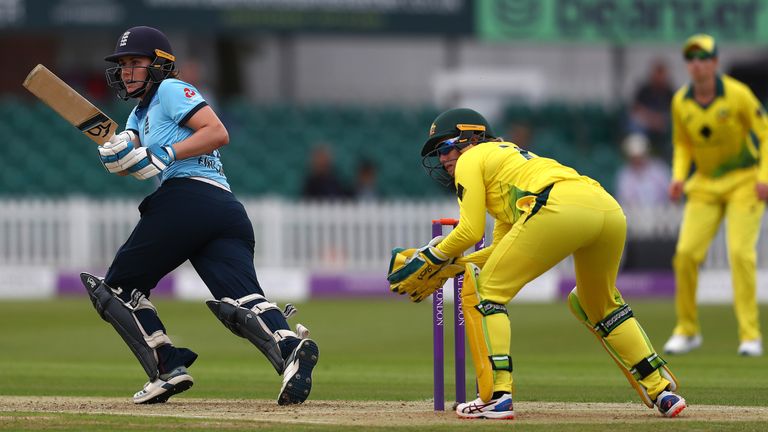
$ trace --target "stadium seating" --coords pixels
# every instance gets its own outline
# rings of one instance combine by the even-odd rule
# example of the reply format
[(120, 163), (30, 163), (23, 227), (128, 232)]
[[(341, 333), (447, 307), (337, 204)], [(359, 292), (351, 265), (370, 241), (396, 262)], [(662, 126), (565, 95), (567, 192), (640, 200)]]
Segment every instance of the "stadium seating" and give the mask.
[[(421, 166), (419, 152), (430, 123), (439, 112), (436, 108), (333, 106), (258, 105), (245, 101), (232, 101), (220, 106), (218, 112), (230, 132), (230, 144), (222, 150), (225, 172), (238, 196), (274, 195), (292, 198), (300, 197), (311, 149), (322, 142), (331, 146), (338, 175), (350, 185), (354, 184), (357, 165), (365, 158), (377, 166), (378, 187), (382, 197), (420, 198), (451, 193), (427, 179)], [(49, 196), (69, 195), (108, 196), (145, 195), (154, 188), (154, 184), (110, 175), (98, 163), (93, 145), (45, 105), (27, 100), (0, 99), (0, 130), (5, 166), (0, 173), (0, 196), (34, 195)], [(607, 110), (601, 106), (579, 106), (552, 102), (538, 107), (511, 105), (504, 110), (503, 122), (527, 122), (533, 129), (531, 150), (542, 156), (555, 158), (600, 181), (607, 189), (612, 190), (614, 173), (622, 162), (619, 150), (622, 110)], [(108, 114), (122, 123), (130, 111), (132, 105), (125, 103), (104, 106)]]

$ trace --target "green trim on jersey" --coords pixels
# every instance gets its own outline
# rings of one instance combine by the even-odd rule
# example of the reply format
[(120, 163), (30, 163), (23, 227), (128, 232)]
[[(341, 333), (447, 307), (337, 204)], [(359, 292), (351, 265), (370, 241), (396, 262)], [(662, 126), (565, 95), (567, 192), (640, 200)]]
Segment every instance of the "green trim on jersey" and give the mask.
[[(683, 181), (691, 175), (691, 167), (695, 167), (695, 172), (708, 178), (720, 178), (736, 170), (747, 168), (757, 165), (768, 139), (768, 124), (762, 105), (746, 85), (722, 73), (716, 77), (717, 95), (708, 105), (701, 105), (693, 98), (693, 87), (689, 85), (683, 86), (676, 92), (672, 102), (672, 137), (674, 150), (673, 159), (673, 179)], [(763, 176), (768, 179), (768, 171)], [(768, 167), (763, 165), (762, 171)]]
[[(746, 144), (741, 150), (741, 152), (732, 158), (725, 161), (714, 170), (711, 176), (714, 178), (718, 178), (734, 170), (746, 168), (756, 165), (758, 162), (758, 158), (750, 150)], [(754, 135), (751, 132), (750, 135)]]
[[(723, 81), (720, 75), (716, 75), (715, 79), (716, 81), (716, 97), (721, 97), (725, 95), (725, 90), (724, 86)], [(685, 95), (685, 98), (690, 99), (694, 99), (694, 88), (693, 83), (689, 83), (688, 90)]]

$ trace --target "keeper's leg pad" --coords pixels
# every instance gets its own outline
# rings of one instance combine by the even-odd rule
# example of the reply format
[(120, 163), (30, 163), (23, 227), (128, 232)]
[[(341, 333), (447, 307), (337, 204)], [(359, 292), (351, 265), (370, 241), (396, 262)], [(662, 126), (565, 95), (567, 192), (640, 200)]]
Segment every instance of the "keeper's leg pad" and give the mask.
[[(257, 347), (268, 359), (280, 376), (284, 372), (284, 360), (278, 342), (287, 337), (298, 337), (295, 333), (289, 330), (278, 330), (273, 333), (259, 315), (268, 310), (276, 309), (281, 312), (277, 305), (270, 303), (262, 296), (258, 294), (252, 294), (236, 300), (226, 297), (219, 300), (207, 300), (206, 303), (209, 308), (222, 323), (236, 335), (247, 339)], [(260, 301), (249, 309), (240, 305), (253, 301)]]
[(497, 314), (503, 314), (505, 319), (506, 335), (501, 337), (505, 337), (508, 345), (509, 338), (509, 325), (506, 308), (504, 305), (481, 300), (477, 292), (477, 280), (480, 269), (475, 264), (467, 263), (462, 291), (462, 308), (464, 315), (467, 338), (477, 378), (478, 396), (485, 402), (489, 402), (492, 398), (494, 391), (494, 371), (508, 371), (510, 375), (510, 385), (503, 391), (511, 391), (512, 360), (506, 348), (507, 355), (491, 355), (491, 343), (486, 338), (489, 318)]
[(137, 310), (149, 308), (154, 309), (154, 307), (142, 293), (136, 290), (131, 293), (131, 303), (126, 303), (118, 295), (123, 292), (121, 288), (114, 289), (105, 284), (101, 278), (87, 273), (81, 273), (81, 280), (84, 285), (93, 304), (102, 319), (111, 324), (126, 343), (139, 361), (152, 382), (159, 377), (158, 358), (156, 348), (165, 344), (170, 344), (170, 339), (161, 331), (155, 331), (151, 335), (146, 333), (138, 321), (136, 314)]
[[(569, 295), (568, 300), (569, 308), (575, 317), (584, 324), (598, 339), (633, 387), (640, 396), (642, 401), (650, 408), (654, 408), (654, 400), (649, 393), (644, 380), (656, 371), (660, 373), (663, 385), (654, 392), (656, 394), (668, 387), (670, 391), (676, 391), (678, 387), (678, 381), (666, 365), (666, 361), (656, 354), (645, 332), (634, 317), (630, 307), (626, 304), (611, 313), (597, 324), (592, 324), (580, 304), (575, 287)], [(630, 365), (626, 363), (613, 345), (607, 340), (610, 333), (625, 322), (629, 325), (635, 325), (642, 336), (643, 340), (651, 354), (636, 364)]]

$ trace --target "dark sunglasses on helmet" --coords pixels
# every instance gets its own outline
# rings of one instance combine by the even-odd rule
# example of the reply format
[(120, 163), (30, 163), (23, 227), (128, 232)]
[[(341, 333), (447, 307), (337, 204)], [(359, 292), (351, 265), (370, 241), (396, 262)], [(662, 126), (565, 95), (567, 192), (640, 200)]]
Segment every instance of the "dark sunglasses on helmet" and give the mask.
[(450, 138), (439, 143), (436, 148), (438, 155), (446, 155), (456, 148), (456, 146), (459, 140), (459, 137), (453, 137), (455, 138)]
[(690, 62), (695, 59), (702, 60), (707, 60), (713, 58), (712, 54), (706, 51), (700, 50), (692, 50), (685, 53), (684, 56), (685, 60)]

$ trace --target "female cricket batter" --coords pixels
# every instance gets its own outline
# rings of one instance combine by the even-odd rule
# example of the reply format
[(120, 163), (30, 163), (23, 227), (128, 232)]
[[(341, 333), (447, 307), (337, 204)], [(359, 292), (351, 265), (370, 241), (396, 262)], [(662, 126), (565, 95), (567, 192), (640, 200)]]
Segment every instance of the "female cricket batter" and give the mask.
[(103, 280), (85, 273), (81, 275), (93, 303), (102, 318), (112, 324), (134, 353), (149, 377), (149, 382), (132, 397), (136, 404), (160, 403), (192, 386), (193, 380), (186, 370), (198, 357), (191, 350), (174, 346), (148, 297), (161, 278), (189, 259), (216, 300), (207, 301), (209, 309), (236, 335), (246, 338), (259, 348), (283, 377), (278, 404), (303, 403), (312, 387), (311, 373), (318, 359), (318, 346), (308, 336), (308, 330), (299, 324), (296, 333), (290, 330), (285, 318), (293, 311), (287, 307), (285, 313), (265, 298), (254, 269), (254, 236), (252, 226), (243, 206), (231, 192), (223, 171), (218, 148), (228, 143), (228, 132), (194, 86), (178, 79), (172, 47), (165, 35), (157, 29), (141, 26), (128, 29), (119, 37), (114, 53), (104, 59), (118, 65), (106, 70), (108, 84), (124, 100), (134, 98), (139, 101), (129, 116), (125, 130), (99, 149), (101, 160), (109, 172), (132, 176), (141, 180), (158, 177), (160, 186), (139, 205), (140, 219), (127, 241), (119, 250)]
[[(458, 417), (506, 419), (515, 418), (511, 395), (513, 384), (510, 345), (511, 330), (506, 305), (523, 286), (568, 256), (573, 254), (577, 285), (568, 297), (572, 312), (593, 331), (649, 407), (656, 406), (663, 415), (673, 418), (686, 407), (685, 399), (675, 394), (677, 383), (665, 363), (656, 353), (628, 305), (623, 300), (615, 285), (626, 232), (626, 219), (618, 203), (595, 181), (551, 159), (541, 157), (495, 137), (485, 118), (473, 110), (460, 108), (443, 112), (433, 123), (422, 151), (423, 163), (432, 177), (446, 185), (454, 183), (460, 209), (459, 225), (446, 237), (433, 239), (427, 246), (412, 250), (394, 249), (389, 278), (392, 290), (419, 301), (429, 295), (448, 278), (465, 268), (455, 264), (466, 263), (462, 300), (468, 339), (477, 376), (479, 399), (457, 405)], [(484, 231), (486, 211), (495, 218), (492, 246), (461, 258), (462, 253), (481, 239)]]

